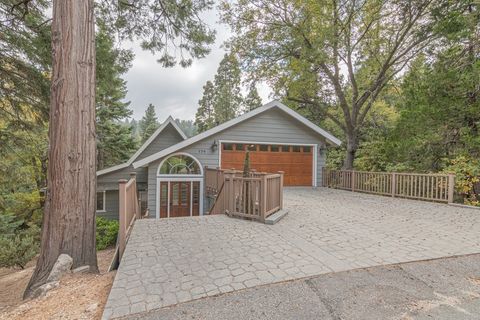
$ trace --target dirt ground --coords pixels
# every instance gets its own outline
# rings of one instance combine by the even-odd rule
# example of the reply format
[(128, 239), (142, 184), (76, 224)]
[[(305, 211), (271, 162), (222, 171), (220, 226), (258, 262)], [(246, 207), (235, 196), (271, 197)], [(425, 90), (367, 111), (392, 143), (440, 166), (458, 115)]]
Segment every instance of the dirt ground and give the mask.
[(31, 300), (22, 301), (23, 292), (29, 280), (35, 265), (35, 261), (30, 262), (24, 270), (0, 269), (0, 320), (31, 319), (100, 319), (103, 311), (104, 306), (116, 272), (106, 272), (114, 253), (114, 249), (107, 249), (97, 253), (100, 274), (68, 274), (63, 277), (60, 282), (60, 286), (50, 291), (43, 297)]

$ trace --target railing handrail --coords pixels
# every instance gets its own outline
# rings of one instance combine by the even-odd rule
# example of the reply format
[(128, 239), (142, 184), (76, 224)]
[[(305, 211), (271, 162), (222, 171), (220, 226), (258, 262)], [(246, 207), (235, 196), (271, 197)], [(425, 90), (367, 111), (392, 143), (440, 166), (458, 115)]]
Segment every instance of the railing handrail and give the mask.
[(119, 260), (121, 260), (126, 247), (127, 242), (136, 219), (140, 219), (141, 217), (140, 207), (138, 201), (136, 178), (136, 173), (132, 172), (129, 180), (123, 179), (119, 179), (119, 227), (117, 244), (118, 248)]
[(323, 168), (322, 185), (325, 187), (330, 187), (347, 190), (385, 195), (388, 195), (414, 199), (445, 202), (453, 203), (455, 180), (455, 175), (451, 174), (443, 174), (396, 172), (374, 172), (350, 170), (332, 170)]
[[(234, 169), (228, 169), (212, 168), (206, 167), (205, 170), (206, 182), (205, 180), (206, 189), (213, 189), (217, 188), (217, 194), (211, 212), (218, 213), (219, 209), (216, 205), (220, 205), (223, 212), (235, 216), (251, 218), (257, 220), (264, 221), (271, 214), (283, 208), (283, 172), (275, 173), (258, 172), (254, 171), (250, 172), (250, 176), (244, 177), (242, 171)], [(223, 178), (220, 188), (216, 179), (220, 174)]]

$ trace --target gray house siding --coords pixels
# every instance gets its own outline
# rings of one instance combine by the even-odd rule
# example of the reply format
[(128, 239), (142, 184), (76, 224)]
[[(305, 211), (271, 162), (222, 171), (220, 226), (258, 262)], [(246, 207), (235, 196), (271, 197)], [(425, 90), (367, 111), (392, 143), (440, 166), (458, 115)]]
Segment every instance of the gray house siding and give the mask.
[[(290, 144), (310, 144), (317, 145), (319, 150), (325, 145), (325, 139), (307, 127), (280, 110), (276, 109), (269, 110), (207, 138), (206, 138), (178, 151), (188, 153), (198, 159), (203, 166), (217, 167), (219, 164), (219, 152), (220, 146), (213, 152), (211, 147), (215, 140), (224, 140), (254, 142), (279, 143)], [(155, 216), (156, 210), (156, 182), (158, 166), (163, 159), (159, 159), (149, 164), (148, 169), (148, 205), (151, 215)], [(317, 185), (321, 184), (322, 172), (322, 168), (325, 164), (325, 151), (317, 151)]]
[(118, 213), (119, 207), (118, 190), (107, 190), (105, 196), (105, 212), (97, 212), (97, 216), (103, 217), (109, 219), (114, 219), (118, 220)]
[(154, 141), (151, 142), (143, 152), (139, 155), (135, 161), (138, 161), (144, 158), (162, 150), (184, 140), (182, 136), (178, 132), (171, 124), (168, 124)]
[[(131, 171), (137, 173), (138, 190), (147, 190), (148, 174), (148, 168), (145, 167), (134, 169), (132, 165), (131, 166), (101, 175), (97, 177), (97, 191), (107, 190), (106, 197), (106, 213), (98, 213), (99, 216), (104, 216), (108, 218), (113, 218), (118, 219), (118, 183), (119, 179), (129, 179)], [(145, 157), (171, 146), (183, 140), (183, 138), (173, 126), (170, 123), (147, 147), (137, 158), (136, 160), (140, 160)], [(147, 197), (148, 204), (150, 202), (150, 187)], [(155, 201), (155, 197), (153, 197), (153, 201)]]

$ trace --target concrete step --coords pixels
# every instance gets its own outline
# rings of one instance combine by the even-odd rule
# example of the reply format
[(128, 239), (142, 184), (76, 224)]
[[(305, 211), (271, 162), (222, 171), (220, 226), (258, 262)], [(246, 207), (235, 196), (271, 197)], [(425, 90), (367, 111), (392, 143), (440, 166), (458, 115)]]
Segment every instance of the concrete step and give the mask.
[(265, 224), (272, 225), (278, 222), (279, 221), (288, 214), (288, 210), (285, 210), (283, 209), (278, 211), (266, 218), (265, 223)]

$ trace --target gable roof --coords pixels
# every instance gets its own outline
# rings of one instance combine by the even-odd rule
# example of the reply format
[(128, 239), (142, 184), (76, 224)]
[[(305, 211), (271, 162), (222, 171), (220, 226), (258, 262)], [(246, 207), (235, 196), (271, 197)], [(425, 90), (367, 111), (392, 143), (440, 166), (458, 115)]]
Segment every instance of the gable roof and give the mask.
[(129, 167), (141, 154), (170, 123), (176, 130), (184, 140), (188, 138), (173, 118), (170, 115), (159, 127), (145, 142), (135, 153), (127, 162), (114, 166), (104, 169), (97, 171), (97, 176), (98, 176), (118, 170)]
[(255, 109), (238, 117), (221, 124), (211, 129), (171, 146), (133, 163), (133, 168), (138, 168), (163, 157), (204, 139), (235, 125), (273, 108), (277, 108), (283, 111), (303, 124), (322, 136), (331, 144), (337, 146), (341, 145), (341, 141), (330, 133), (319, 127), (301, 115), (280, 102), (276, 100), (274, 100), (260, 107)]

